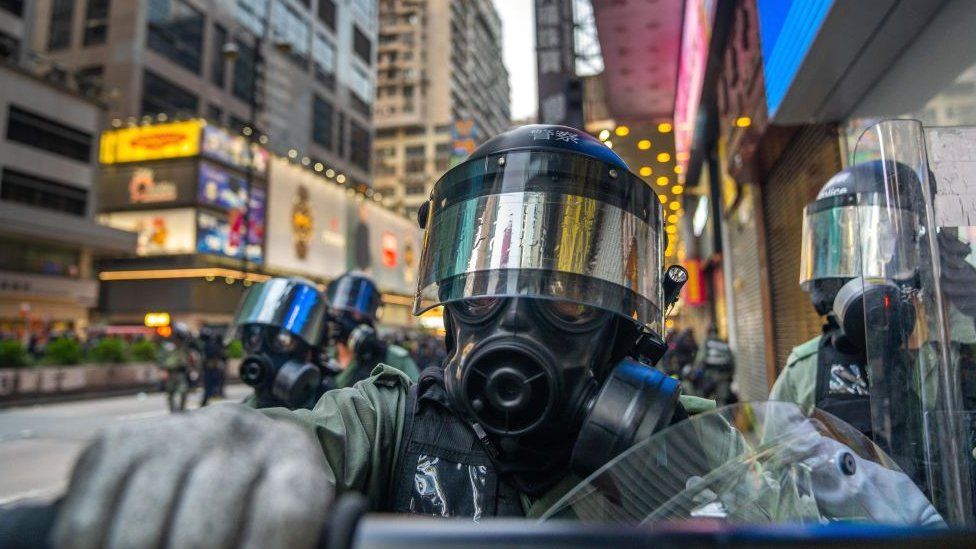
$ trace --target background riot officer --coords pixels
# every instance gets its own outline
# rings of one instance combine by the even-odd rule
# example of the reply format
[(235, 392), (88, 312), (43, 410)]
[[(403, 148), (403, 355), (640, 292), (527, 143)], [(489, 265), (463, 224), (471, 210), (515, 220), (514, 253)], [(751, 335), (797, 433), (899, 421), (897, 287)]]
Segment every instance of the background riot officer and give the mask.
[[(56, 527), (55, 543), (149, 545), (162, 538), (175, 545), (315, 546), (332, 496), (355, 490), (365, 495), (371, 509), (441, 516), (537, 515), (574, 484), (574, 475), (588, 474), (631, 445), (685, 415), (674, 379), (627, 356), (660, 356), (663, 299), (661, 259), (664, 240), (660, 201), (651, 187), (630, 173), (618, 156), (592, 137), (567, 127), (538, 125), (517, 128), (488, 141), (438, 182), (419, 218), (427, 230), (414, 311), (444, 303), (448, 358), (443, 368), (427, 368), (414, 385), (402, 371), (385, 366), (353, 387), (326, 392), (312, 410), (251, 410), (230, 406), (213, 407), (170, 421), (128, 426), (106, 433), (86, 451), (75, 472)], [(161, 448), (158, 439), (180, 439)]]
[(355, 271), (344, 274), (331, 282), (326, 291), (332, 310), (332, 320), (334, 337), (335, 357), (339, 370), (331, 381), (332, 387), (339, 388), (351, 386), (357, 382), (368, 377), (374, 368), (382, 363), (404, 372), (413, 381), (417, 380), (419, 371), (408, 351), (396, 345), (386, 343), (379, 339), (376, 329), (377, 312), (381, 304), (381, 294), (372, 279), (362, 272)]
[[(913, 283), (912, 259), (895, 245), (895, 229), (903, 219), (891, 220), (889, 212), (879, 205), (886, 171), (897, 170), (900, 178), (918, 180), (906, 166), (892, 163), (887, 168), (880, 160), (854, 165), (838, 173), (825, 184), (814, 201), (805, 207), (800, 268), (800, 285), (809, 294), (815, 310), (826, 319), (822, 334), (794, 348), (770, 393), (770, 399), (795, 402), (805, 409), (816, 407), (834, 414), (869, 435), (871, 431), (871, 406), (865, 342), (863, 301), (865, 292), (874, 291), (889, 294), (899, 303), (902, 291), (909, 291)], [(911, 212), (900, 212), (906, 223), (910, 222)]]

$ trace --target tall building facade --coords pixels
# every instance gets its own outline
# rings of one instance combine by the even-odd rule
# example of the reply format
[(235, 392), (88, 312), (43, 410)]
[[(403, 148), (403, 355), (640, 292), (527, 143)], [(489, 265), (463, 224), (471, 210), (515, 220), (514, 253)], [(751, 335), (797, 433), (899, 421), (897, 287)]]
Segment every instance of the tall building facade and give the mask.
[(94, 257), (101, 253), (122, 254), (135, 252), (136, 234), (98, 225), (93, 218), (96, 209), (97, 153), (103, 105), (85, 96), (84, 80), (73, 79), (47, 66), (41, 74), (16, 62), (24, 43), (23, 2), (0, 2), (0, 41), (6, 46), (0, 54), (0, 223), (0, 337), (27, 337), (28, 333), (43, 337), (45, 333), (61, 333), (71, 330), (84, 330), (89, 322), (89, 311), (98, 303), (99, 287), (92, 266)]
[(386, 203), (412, 215), (427, 196), (433, 184), (453, 163), (461, 160), (478, 143), (508, 128), (510, 124), (508, 73), (502, 61), (501, 21), (490, 0), (381, 0), (379, 5), (380, 23), (377, 66), (376, 135), (374, 150), (374, 187)]
[[(107, 104), (106, 121), (113, 126), (199, 117), (261, 138), (261, 143), (276, 153), (307, 157), (310, 164), (321, 163), (352, 188), (369, 184), (377, 25), (376, 0), (34, 0), (34, 29), (31, 40), (35, 50), (98, 83)], [(252, 101), (257, 106), (252, 120)]]

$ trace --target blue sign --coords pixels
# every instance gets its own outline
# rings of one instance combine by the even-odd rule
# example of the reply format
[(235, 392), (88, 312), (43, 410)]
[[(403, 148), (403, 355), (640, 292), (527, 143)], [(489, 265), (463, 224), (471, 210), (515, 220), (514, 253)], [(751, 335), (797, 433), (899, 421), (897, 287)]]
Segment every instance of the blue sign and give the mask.
[(227, 171), (202, 161), (199, 166), (198, 189), (197, 194), (198, 201), (202, 204), (225, 210), (243, 209), (247, 196), (247, 182), (243, 179), (232, 175)]
[(767, 105), (770, 118), (775, 116), (812, 44), (835, 0), (757, 0)]

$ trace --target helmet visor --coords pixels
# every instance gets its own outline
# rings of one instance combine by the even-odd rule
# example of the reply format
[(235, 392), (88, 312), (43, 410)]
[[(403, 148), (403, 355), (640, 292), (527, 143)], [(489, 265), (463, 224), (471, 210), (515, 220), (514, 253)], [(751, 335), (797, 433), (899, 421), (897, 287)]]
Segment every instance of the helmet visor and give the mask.
[(272, 326), (289, 331), (310, 345), (318, 345), (321, 341), (323, 326), (327, 313), (326, 301), (315, 285), (309, 281), (293, 278), (274, 278), (252, 286), (244, 295), (234, 319), (225, 336), (228, 343), (238, 336), (238, 330), (242, 325), (257, 324)]
[(458, 166), (437, 183), (432, 194), (414, 311), (416, 315), (438, 304), (479, 297), (528, 297), (569, 301), (614, 312), (658, 330), (660, 324), (662, 239), (660, 201), (649, 185), (625, 171), (583, 156), (547, 151), (518, 151), (489, 157)]
[(328, 299), (333, 309), (337, 310), (354, 312), (371, 319), (375, 319), (377, 310), (380, 306), (382, 297), (376, 285), (370, 280), (362, 276), (342, 276), (333, 281), (327, 288)]
[(917, 262), (915, 247), (909, 242), (902, 242), (899, 235), (917, 234), (917, 215), (909, 210), (881, 206), (879, 194), (844, 195), (820, 199), (804, 208), (800, 269), (800, 284), (805, 289), (812, 280), (835, 278), (878, 277), (899, 280), (911, 277)]

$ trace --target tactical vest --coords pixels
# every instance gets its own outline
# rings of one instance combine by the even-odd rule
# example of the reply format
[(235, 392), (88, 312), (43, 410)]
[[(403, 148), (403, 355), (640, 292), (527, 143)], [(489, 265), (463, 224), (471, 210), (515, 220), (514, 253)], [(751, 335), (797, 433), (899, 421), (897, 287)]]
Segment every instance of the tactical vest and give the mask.
[(520, 516), (524, 515), (519, 494), (512, 486), (502, 482), (489, 454), (472, 427), (451, 411), (444, 386), (442, 368), (432, 367), (423, 370), (417, 383), (410, 388), (405, 412), (406, 417), (389, 499), (389, 511), (439, 517), (470, 517), (476, 521), (484, 517), (503, 516)]
[(820, 341), (817, 356), (817, 370), (815, 396), (815, 407), (834, 415), (848, 423), (869, 437), (871, 436), (871, 413), (869, 388), (865, 357), (861, 354), (848, 354), (837, 349), (833, 343), (835, 332), (825, 332)]

